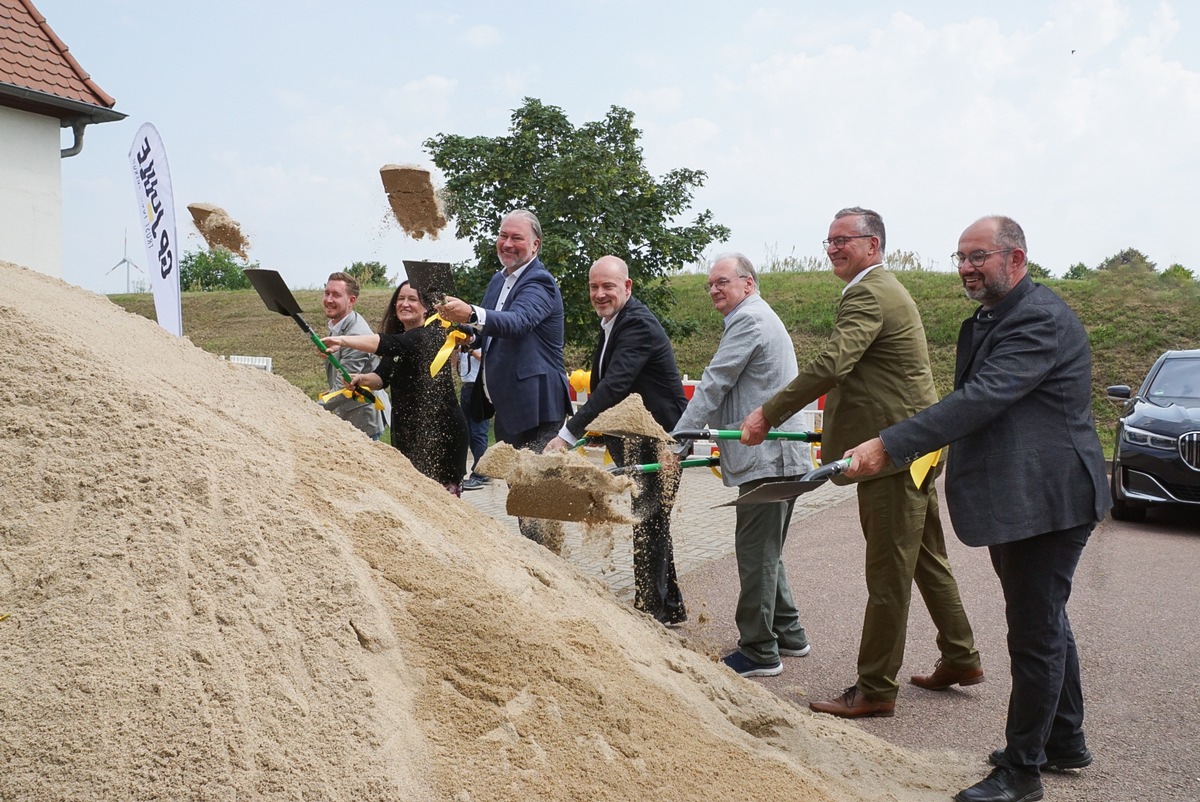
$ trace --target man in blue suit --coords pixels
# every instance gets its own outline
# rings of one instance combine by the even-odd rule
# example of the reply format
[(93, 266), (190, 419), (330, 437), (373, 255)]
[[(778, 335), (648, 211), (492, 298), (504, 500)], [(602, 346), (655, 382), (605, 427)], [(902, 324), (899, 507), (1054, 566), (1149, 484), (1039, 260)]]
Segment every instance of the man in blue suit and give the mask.
[(890, 464), (905, 465), (949, 443), (946, 485), (948, 508), (956, 534), (966, 545), (987, 547), (1004, 596), (1012, 679), (1004, 747), (989, 757), (996, 769), (985, 779), (955, 796), (957, 802), (1031, 802), (1044, 798), (1040, 771), (1082, 768), (1093, 761), (1083, 733), (1084, 710), (1078, 653), (1066, 609), (1077, 564), (1090, 534), (1112, 505), (1103, 456), (1091, 411), (1091, 354), (1088, 336), (1077, 316), (1056, 294), (1028, 278), (1025, 233), (1008, 217), (988, 216), (964, 230), (953, 258), (968, 297), (981, 305), (961, 326), (957, 350), (954, 391), (922, 412), (882, 430), (878, 436), (845, 452), (853, 459), (847, 477), (870, 476)]
[[(469, 405), (469, 418), (483, 421), (494, 416), (496, 441), (539, 452), (558, 432), (571, 408), (564, 362), (564, 316), (562, 299), (556, 280), (537, 257), (541, 239), (541, 224), (532, 212), (519, 208), (502, 219), (496, 248), (503, 269), (493, 276), (479, 306), (448, 296), (438, 310), (445, 319), (474, 327), (481, 334), (482, 364)], [(540, 529), (522, 518), (521, 531), (529, 538), (541, 543)]]

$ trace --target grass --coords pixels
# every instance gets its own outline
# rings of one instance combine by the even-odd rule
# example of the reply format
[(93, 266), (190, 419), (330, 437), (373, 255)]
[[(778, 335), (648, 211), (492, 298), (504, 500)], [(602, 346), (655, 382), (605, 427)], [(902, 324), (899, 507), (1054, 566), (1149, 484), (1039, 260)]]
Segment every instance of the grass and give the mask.
[[(1112, 429), (1120, 409), (1107, 400), (1105, 389), (1110, 384), (1137, 385), (1163, 350), (1200, 348), (1200, 286), (1195, 282), (1173, 283), (1157, 275), (1111, 271), (1082, 281), (1045, 280), (1078, 313), (1089, 333), (1093, 349), (1093, 409), (1105, 451), (1112, 453)], [(291, 319), (268, 311), (254, 290), (183, 294), (184, 333), (196, 346), (213, 353), (272, 357), (274, 371), (312, 397), (325, 389), (324, 368), (312, 343)], [(802, 362), (816, 353), (831, 331), (842, 284), (830, 271), (768, 271), (761, 276), (762, 292), (792, 333), (798, 359)], [(904, 269), (896, 274), (912, 295), (923, 315), (938, 392), (944, 395), (952, 389), (955, 347), (960, 323), (973, 309), (954, 274)], [(716, 348), (722, 332), (722, 320), (707, 298), (704, 274), (681, 274), (671, 279), (676, 301), (675, 318), (697, 321), (697, 334), (674, 342), (680, 371), (698, 379)], [(326, 330), (319, 289), (293, 292), (309, 324), (321, 335)], [(384, 288), (364, 290), (356, 308), (376, 327), (392, 291)], [(134, 313), (154, 318), (153, 301), (149, 294), (109, 296), (115, 303)], [(568, 350), (567, 372), (581, 366), (591, 348)]]

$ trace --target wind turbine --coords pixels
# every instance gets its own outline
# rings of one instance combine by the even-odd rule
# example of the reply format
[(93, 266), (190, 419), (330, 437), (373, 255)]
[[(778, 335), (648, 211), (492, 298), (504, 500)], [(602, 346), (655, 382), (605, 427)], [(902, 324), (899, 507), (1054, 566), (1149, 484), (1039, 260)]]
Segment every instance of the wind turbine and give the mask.
[(130, 282), (130, 267), (145, 275), (144, 271), (135, 263), (127, 258), (127, 228), (125, 232), (123, 247), (123, 258), (105, 273), (105, 277), (123, 265), (126, 267), (126, 294), (131, 293)]

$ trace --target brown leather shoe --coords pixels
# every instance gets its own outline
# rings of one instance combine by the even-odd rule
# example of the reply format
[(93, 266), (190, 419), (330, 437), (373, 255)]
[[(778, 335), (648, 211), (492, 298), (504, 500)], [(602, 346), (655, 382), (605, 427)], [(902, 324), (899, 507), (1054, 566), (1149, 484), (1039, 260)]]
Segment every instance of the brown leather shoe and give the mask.
[(894, 717), (895, 701), (872, 701), (855, 686), (851, 686), (840, 696), (825, 702), (814, 701), (809, 703), (810, 708), (816, 712), (824, 713), (844, 718), (873, 717)]
[(953, 685), (968, 686), (978, 684), (985, 681), (983, 669), (979, 667), (967, 669), (955, 668), (947, 665), (939, 658), (931, 675), (912, 675), (911, 683), (925, 689), (936, 691), (943, 690)]

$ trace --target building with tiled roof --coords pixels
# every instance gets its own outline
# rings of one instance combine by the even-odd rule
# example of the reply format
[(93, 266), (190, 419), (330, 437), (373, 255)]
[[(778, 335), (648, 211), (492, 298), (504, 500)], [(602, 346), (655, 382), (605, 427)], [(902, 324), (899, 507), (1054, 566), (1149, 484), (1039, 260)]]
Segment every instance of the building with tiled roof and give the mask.
[[(57, 276), (61, 273), (61, 160), (81, 152), (86, 125), (122, 120), (126, 115), (114, 110), (115, 100), (102, 90), (79, 64), (30, 0), (0, 0), (0, 221), (0, 258)], [(63, 149), (59, 129), (72, 129), (72, 143)]]

